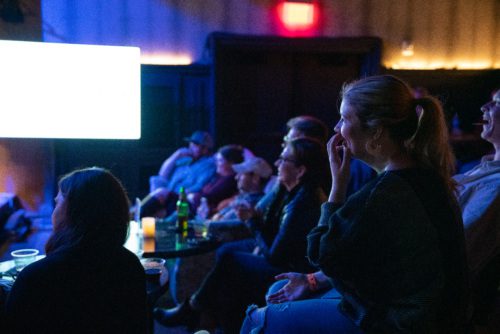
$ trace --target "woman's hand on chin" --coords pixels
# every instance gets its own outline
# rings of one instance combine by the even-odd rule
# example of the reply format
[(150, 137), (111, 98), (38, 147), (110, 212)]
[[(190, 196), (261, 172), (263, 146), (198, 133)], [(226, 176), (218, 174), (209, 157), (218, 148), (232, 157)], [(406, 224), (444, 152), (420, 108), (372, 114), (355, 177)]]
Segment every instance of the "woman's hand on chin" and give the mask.
[(347, 189), (350, 178), (350, 165), (352, 154), (348, 148), (344, 144), (344, 139), (339, 132), (331, 138), (327, 144), (327, 148), (332, 178), (332, 186), (329, 198), (329, 202), (341, 203), (345, 201)]

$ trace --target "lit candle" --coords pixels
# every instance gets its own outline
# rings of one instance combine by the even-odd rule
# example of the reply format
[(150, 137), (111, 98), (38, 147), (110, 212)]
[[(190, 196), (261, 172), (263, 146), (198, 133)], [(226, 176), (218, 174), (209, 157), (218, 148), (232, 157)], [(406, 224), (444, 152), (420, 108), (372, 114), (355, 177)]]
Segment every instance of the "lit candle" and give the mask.
[(155, 218), (151, 217), (144, 217), (143, 219), (142, 217), (142, 222), (143, 236), (147, 238), (148, 237), (154, 237), (155, 235)]
[(144, 238), (143, 241), (143, 251), (147, 253), (150, 252), (154, 252), (155, 248), (155, 240), (151, 238)]

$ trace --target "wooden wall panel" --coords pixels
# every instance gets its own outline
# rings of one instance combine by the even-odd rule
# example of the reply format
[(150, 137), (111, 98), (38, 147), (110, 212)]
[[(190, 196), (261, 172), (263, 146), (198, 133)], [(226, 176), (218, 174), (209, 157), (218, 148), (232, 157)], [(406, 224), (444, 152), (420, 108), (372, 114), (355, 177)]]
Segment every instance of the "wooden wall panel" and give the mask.
[[(41, 6), (41, 0), (17, 0), (13, 1), (4, 1), (0, 2), (2, 8), (0, 18), (0, 39), (18, 40), (39, 41), (42, 39), (42, 29)], [(16, 18), (15, 11), (9, 10), (10, 11), (5, 11), (4, 3), (6, 3), (9, 2), (16, 8), (22, 11), (22, 22), (16, 22)]]
[[(407, 64), (422, 68), (436, 66), (454, 67), (466, 65), (473, 68), (480, 66), (484, 68), (500, 67), (500, 34), (499, 30), (500, 0), (442, 0), (438, 1), (422, 0), (316, 0), (322, 12), (322, 21), (314, 36), (338, 37), (343, 36), (374, 36), (382, 38), (384, 45), (383, 64), (389, 67)], [(108, 43), (139, 46), (147, 53), (189, 53), (195, 61), (202, 59), (206, 37), (213, 31), (261, 35), (276, 35), (281, 32), (276, 21), (275, 9), (279, 0), (145, 0), (141, 1), (133, 0), (110, 1), (90, 0), (78, 2), (69, 7), (64, 0), (49, 0), (51, 13), (46, 13), (46, 27), (54, 27), (55, 31), (46, 33), (48, 40), (71, 42), (90, 42), (98, 44)], [(414, 42), (415, 56), (408, 58), (402, 58), (400, 45), (405, 38)]]

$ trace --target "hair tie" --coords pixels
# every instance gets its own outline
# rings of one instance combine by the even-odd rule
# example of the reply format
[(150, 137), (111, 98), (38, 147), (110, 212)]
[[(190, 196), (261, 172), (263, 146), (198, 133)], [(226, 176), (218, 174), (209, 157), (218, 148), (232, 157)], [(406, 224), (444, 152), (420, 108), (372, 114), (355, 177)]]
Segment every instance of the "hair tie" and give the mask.
[(415, 108), (415, 112), (417, 117), (417, 124), (416, 129), (412, 136), (407, 140), (407, 143), (411, 143), (415, 138), (417, 134), (420, 127), (424, 112), (425, 112), (423, 107), (419, 104), (417, 104)]
[(418, 104), (415, 109), (416, 114), (418, 119), (418, 123), (420, 123), (422, 116), (422, 115), (424, 111), (423, 107), (419, 104)]

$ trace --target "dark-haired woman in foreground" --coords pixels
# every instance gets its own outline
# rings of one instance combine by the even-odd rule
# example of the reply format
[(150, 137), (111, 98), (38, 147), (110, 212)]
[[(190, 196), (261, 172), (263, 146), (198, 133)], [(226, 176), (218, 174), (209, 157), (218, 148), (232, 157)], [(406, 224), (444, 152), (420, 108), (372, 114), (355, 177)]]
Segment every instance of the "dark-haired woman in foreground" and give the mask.
[(56, 206), (52, 215), (53, 231), (46, 245), (46, 258), (27, 266), (19, 275), (8, 298), (6, 308), (9, 327), (12, 333), (146, 333), (146, 287), (144, 271), (137, 257), (123, 247), (127, 235), (129, 219), (128, 200), (121, 184), (110, 172), (100, 168), (88, 168), (73, 172), (63, 177), (59, 183), (59, 192), (56, 198)]
[[(467, 275), (463, 229), (459, 211), (454, 198), (455, 188), (451, 176), (453, 166), (442, 109), (437, 101), (430, 97), (414, 99), (409, 88), (403, 81), (391, 76), (378, 76), (366, 78), (345, 86), (342, 94), (341, 119), (328, 146), (333, 183), (328, 202), (322, 205), (322, 214), (318, 225), (308, 236), (308, 257), (322, 271), (312, 275), (288, 274), (289, 284), (270, 297), (271, 304), (262, 309), (250, 308), (241, 333), (258, 328), (267, 333), (460, 333), (464, 329), (467, 294)], [(346, 200), (346, 189), (349, 177), (349, 163), (351, 156), (361, 159), (380, 174), (360, 190)], [(338, 293), (336, 297), (331, 294), (321, 298), (293, 301), (306, 298), (323, 287), (333, 285)], [(298, 293), (297, 281), (306, 282), (308, 289)]]

